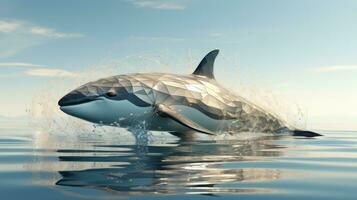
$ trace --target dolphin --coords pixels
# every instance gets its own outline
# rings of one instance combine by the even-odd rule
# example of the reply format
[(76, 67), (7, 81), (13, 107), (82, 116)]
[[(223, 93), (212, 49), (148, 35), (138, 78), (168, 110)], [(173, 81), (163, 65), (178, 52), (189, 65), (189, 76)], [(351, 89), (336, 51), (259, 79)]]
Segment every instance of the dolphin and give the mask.
[(210, 135), (216, 135), (222, 132), (234, 133), (245, 132), (278, 133), (287, 132), (297, 136), (305, 136), (309, 137), (320, 136), (320, 134), (310, 131), (300, 130), (290, 126), (278, 117), (243, 98), (226, 89), (217, 82), (214, 75), (214, 61), (220, 50), (216, 49), (206, 55), (192, 74), (187, 75), (163, 73), (137, 73), (112, 76), (87, 83), (70, 92), (60, 99), (58, 103), (62, 111), (70, 115), (93, 123), (112, 126), (120, 126), (129, 130), (139, 125), (150, 131), (164, 131), (180, 137), (185, 137), (195, 132), (204, 133)]

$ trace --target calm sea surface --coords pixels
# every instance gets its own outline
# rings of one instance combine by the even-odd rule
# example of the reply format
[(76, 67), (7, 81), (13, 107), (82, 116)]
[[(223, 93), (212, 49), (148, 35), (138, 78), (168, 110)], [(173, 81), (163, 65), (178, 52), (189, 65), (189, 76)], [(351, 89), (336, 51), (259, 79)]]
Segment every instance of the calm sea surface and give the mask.
[(206, 198), (241, 199), (357, 199), (357, 132), (322, 132), (325, 136), (313, 139), (284, 136), (262, 136), (246, 139), (229, 139), (216, 141), (212, 140), (203, 140), (192, 142), (184, 142), (176, 140), (164, 140), (153, 137), (148, 145), (137, 145), (132, 142), (125, 142), (126, 138), (95, 135), (73, 136), (33, 133), (25, 127), (14, 124), (8, 124), (2, 123), (0, 130), (0, 199), (128, 199), (152, 199), (165, 198), (180, 199), (184, 198), (201, 199)]

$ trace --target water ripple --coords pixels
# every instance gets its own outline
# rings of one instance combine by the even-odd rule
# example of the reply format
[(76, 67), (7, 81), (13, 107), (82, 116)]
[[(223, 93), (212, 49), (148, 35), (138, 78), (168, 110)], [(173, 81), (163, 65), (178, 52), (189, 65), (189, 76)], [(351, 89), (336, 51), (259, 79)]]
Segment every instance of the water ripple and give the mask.
[(80, 199), (90, 197), (88, 191), (83, 193), (85, 187), (91, 192), (99, 193), (101, 198), (120, 195), (126, 196), (157, 195), (236, 195), (255, 194), (244, 197), (255, 199), (263, 198), (262, 194), (268, 195), (272, 197), (305, 197), (308, 193), (312, 199), (333, 199), (337, 194), (346, 199), (353, 199), (355, 192), (354, 184), (357, 179), (357, 147), (356, 143), (357, 133), (350, 133), (337, 137), (335, 133), (330, 137), (328, 132), (326, 136), (316, 139), (295, 138), (287, 136), (263, 136), (250, 139), (238, 140), (206, 140), (190, 142), (180, 141), (153, 142), (146, 145), (137, 145), (114, 139), (91, 137), (84, 139), (62, 138), (55, 136), (46, 136), (44, 141), (28, 138), (0, 138), (0, 184), (5, 188), (14, 185), (25, 187), (48, 187), (60, 191), (62, 195)]

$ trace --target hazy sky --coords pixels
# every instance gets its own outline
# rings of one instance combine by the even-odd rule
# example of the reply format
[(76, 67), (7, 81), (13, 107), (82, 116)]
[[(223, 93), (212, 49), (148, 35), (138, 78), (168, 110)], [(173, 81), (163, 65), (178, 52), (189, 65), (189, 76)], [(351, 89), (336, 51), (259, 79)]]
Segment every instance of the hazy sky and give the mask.
[[(84, 70), (91, 66), (111, 60), (119, 60), (133, 55), (160, 54), (172, 68), (175, 73), (187, 73), (187, 57), (198, 63), (204, 54), (216, 47), (222, 51), (217, 59), (215, 71), (218, 81), (233, 87), (238, 78), (269, 88), (284, 97), (293, 99), (308, 110), (308, 126), (313, 128), (336, 129), (357, 129), (357, 0), (275, 0), (224, 0), (193, 0), (171, 1), (149, 0), (115, 0), (111, 1), (67, 0), (58, 1), (38, 0), (34, 1), (24, 0), (0, 0), (0, 115), (11, 116), (24, 115), (26, 107), (33, 97), (34, 93), (51, 80), (66, 77), (74, 77), (76, 71)], [(156, 66), (152, 66), (149, 71), (155, 71)]]

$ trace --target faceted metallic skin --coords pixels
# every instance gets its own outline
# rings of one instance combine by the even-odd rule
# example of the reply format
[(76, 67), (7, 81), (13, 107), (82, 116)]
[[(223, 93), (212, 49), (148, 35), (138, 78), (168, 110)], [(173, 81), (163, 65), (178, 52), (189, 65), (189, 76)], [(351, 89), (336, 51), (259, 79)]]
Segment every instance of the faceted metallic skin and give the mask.
[(128, 100), (133, 104), (140, 107), (151, 107), (157, 104), (164, 104), (168, 106), (181, 105), (192, 107), (203, 113), (211, 118), (218, 120), (237, 120), (241, 126), (235, 127), (236, 131), (254, 131), (271, 132), (276, 130), (282, 126), (280, 121), (272, 115), (264, 112), (254, 105), (249, 103), (242, 98), (223, 88), (214, 79), (210, 79), (203, 76), (191, 75), (164, 74), (160, 73), (142, 74), (136, 74), (120, 75), (98, 80), (94, 82), (88, 83), (75, 90), (75, 94), (86, 96), (97, 96), (111, 92), (118, 94), (113, 97), (106, 97), (115, 100)]
[(91, 122), (124, 127), (129, 128), (139, 124), (145, 121), (145, 127), (149, 130), (156, 130), (172, 132), (188, 132), (194, 130), (205, 133), (212, 134), (216, 134), (220, 132), (280, 132), (285, 130), (289, 130), (282, 120), (272, 114), (267, 112), (230, 91), (221, 86), (215, 79), (213, 73), (213, 62), (219, 50), (214, 50), (208, 54), (201, 62), (193, 74), (187, 75), (156, 73), (139, 73), (113, 76), (88, 83), (74, 90), (62, 98), (59, 102), (62, 110), (69, 114)]

